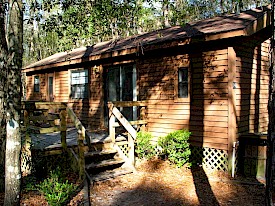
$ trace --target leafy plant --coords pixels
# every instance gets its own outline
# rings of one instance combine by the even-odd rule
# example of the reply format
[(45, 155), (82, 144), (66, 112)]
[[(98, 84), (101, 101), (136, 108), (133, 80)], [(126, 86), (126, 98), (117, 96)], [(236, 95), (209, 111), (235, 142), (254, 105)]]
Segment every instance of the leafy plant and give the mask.
[(167, 157), (169, 161), (176, 164), (179, 167), (181, 167), (188, 162), (189, 162), (189, 158), (191, 154), (191, 149), (190, 151), (188, 140), (190, 136), (191, 132), (190, 132), (186, 130), (178, 130), (168, 134), (168, 135), (159, 139), (158, 144), (162, 149), (162, 154), (166, 157)]
[(144, 158), (149, 159), (156, 155), (156, 146), (154, 145), (152, 145), (151, 141), (153, 137), (149, 132), (139, 132), (137, 133), (136, 146), (136, 152), (138, 157), (140, 158)]
[(28, 177), (24, 177), (23, 184), (23, 189), (26, 191), (30, 191), (37, 190), (36, 184), (37, 182), (36, 178), (33, 176), (26, 176)]
[(38, 185), (38, 189), (45, 197), (49, 205), (56, 206), (64, 205), (69, 198), (72, 193), (76, 191), (76, 186), (73, 184), (68, 182), (68, 180), (64, 181), (64, 178), (62, 178), (62, 174), (60, 168), (57, 168), (57, 169), (51, 172), (49, 177), (42, 182)]

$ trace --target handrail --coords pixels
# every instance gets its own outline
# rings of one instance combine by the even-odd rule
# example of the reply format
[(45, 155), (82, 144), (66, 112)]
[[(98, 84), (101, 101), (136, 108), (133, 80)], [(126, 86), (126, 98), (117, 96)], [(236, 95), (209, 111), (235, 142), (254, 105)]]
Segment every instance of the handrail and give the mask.
[[(131, 135), (134, 140), (136, 139), (136, 131), (128, 121), (118, 109), (111, 103), (109, 103), (109, 110), (111, 110), (111, 112), (124, 127)], [(114, 127), (114, 123), (116, 122), (112, 122), (112, 125), (108, 125), (111, 127)]]
[[(129, 102), (131, 101), (127, 101), (125, 102), (108, 102), (109, 114), (109, 135), (117, 150), (124, 160), (134, 167), (135, 162), (134, 151), (134, 146), (137, 134), (137, 133), (136, 129), (131, 125), (144, 124), (142, 125), (147, 124), (147, 121), (142, 118), (145, 118), (145, 111), (144, 107), (148, 106), (146, 101), (137, 101)], [(124, 154), (122, 150), (115, 143), (115, 128), (119, 126), (121, 125), (125, 128), (128, 133), (128, 146), (129, 144), (128, 153), (128, 158), (127, 155), (122, 155)], [(129, 122), (119, 110), (117, 107), (136, 107), (134, 106), (138, 106), (142, 107), (141, 110), (140, 115), (142, 119), (141, 120), (131, 121)], [(118, 122), (115, 121), (117, 118)]]
[(80, 131), (85, 135), (85, 139), (89, 148), (91, 148), (91, 144), (89, 135), (86, 129), (82, 124), (80, 120), (78, 118), (74, 112), (71, 108), (67, 106), (66, 110), (69, 117), (74, 123), (74, 124), (78, 131)]
[(114, 106), (119, 107), (126, 107), (141, 106), (148, 106), (148, 101), (115, 101), (111, 102)]
[(66, 109), (67, 105), (66, 103), (62, 102), (46, 102), (30, 101), (22, 101), (22, 109), (24, 110), (28, 109), (26, 110), (35, 109)]
[[(86, 139), (87, 144), (89, 148), (91, 148), (91, 144), (89, 135), (87, 131), (72, 109), (68, 107), (66, 103), (60, 102), (45, 102), (27, 101), (23, 101), (22, 108), (24, 111), (24, 119), (26, 128), (30, 128), (30, 119), (34, 121), (40, 120), (37, 118), (29, 118), (33, 112), (38, 111), (42, 112), (44, 116), (45, 114), (49, 116), (49, 110), (59, 110), (60, 126), (58, 127), (54, 126), (49, 128), (39, 128), (40, 133), (47, 133), (55, 131), (60, 131), (61, 139), (61, 144), (64, 151), (68, 151), (67, 143), (66, 138), (67, 125), (66, 116), (68, 116), (73, 122), (75, 126), (78, 131), (78, 135), (77, 139), (79, 155), (78, 163), (79, 167), (79, 180), (83, 180), (85, 176), (85, 170), (84, 147), (84, 139)], [(28, 131), (29, 130), (25, 130), (27, 131), (26, 137), (29, 138)], [(45, 120), (45, 118), (42, 119)]]

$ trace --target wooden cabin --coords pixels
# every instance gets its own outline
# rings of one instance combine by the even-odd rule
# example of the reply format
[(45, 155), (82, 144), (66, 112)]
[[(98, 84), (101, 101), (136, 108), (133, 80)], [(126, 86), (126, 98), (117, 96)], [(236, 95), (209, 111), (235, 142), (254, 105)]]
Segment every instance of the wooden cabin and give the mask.
[[(126, 38), (113, 40), (56, 54), (27, 66), (24, 70), (26, 77), (26, 100), (67, 102), (85, 126), (91, 129), (108, 128), (108, 110), (107, 103), (116, 101), (147, 101), (146, 117), (148, 121), (146, 130), (157, 137), (165, 135), (172, 131), (185, 128), (192, 132), (190, 139), (193, 146), (202, 149), (203, 153), (211, 167), (219, 167), (224, 170), (230, 169), (234, 142), (238, 141), (239, 135), (251, 133), (263, 133), (267, 132), (268, 119), (269, 57), (271, 30), (270, 7), (263, 7), (239, 13), (220, 16), (187, 24), (183, 27), (176, 26)], [(123, 108), (123, 113), (127, 119), (135, 120), (139, 117), (136, 107)]]

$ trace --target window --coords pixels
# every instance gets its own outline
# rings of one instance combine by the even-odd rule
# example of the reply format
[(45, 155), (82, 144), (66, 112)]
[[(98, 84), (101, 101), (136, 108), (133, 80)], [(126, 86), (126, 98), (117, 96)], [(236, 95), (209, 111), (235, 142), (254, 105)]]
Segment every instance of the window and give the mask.
[(188, 96), (188, 68), (179, 68), (178, 73), (178, 98), (187, 98)]
[(76, 70), (71, 72), (71, 98), (76, 99), (88, 98), (88, 70)]
[(40, 81), (39, 76), (34, 76), (34, 92), (40, 92)]

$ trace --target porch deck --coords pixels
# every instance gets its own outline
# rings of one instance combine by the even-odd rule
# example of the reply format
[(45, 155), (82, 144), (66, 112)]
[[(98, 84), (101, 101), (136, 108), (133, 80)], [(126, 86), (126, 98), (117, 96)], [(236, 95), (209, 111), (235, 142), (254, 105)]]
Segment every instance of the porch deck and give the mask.
[[(46, 150), (62, 148), (60, 132), (52, 132), (54, 133), (40, 134), (31, 134), (32, 148), (32, 149), (37, 150)], [(102, 133), (104, 132), (98, 133), (92, 132), (88, 132), (90, 139), (91, 143), (104, 143), (111, 142), (111, 139), (107, 133)], [(77, 129), (75, 128), (67, 128), (67, 132), (66, 138), (67, 146), (70, 147), (77, 146)], [(84, 139), (84, 143), (86, 144), (86, 142)]]

